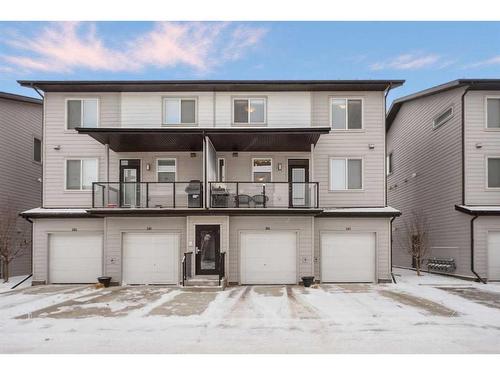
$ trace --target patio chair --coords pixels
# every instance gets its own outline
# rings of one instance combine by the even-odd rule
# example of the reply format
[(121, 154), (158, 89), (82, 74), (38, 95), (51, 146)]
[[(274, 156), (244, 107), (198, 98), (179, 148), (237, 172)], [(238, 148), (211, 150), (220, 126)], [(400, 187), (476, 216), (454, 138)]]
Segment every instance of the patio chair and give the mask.
[(250, 202), (252, 201), (252, 197), (248, 196), (250, 195), (242, 194), (240, 194), (235, 197), (237, 207), (250, 207)]
[(261, 194), (260, 194), (252, 196), (252, 199), (256, 207), (265, 207), (265, 202), (266, 204), (269, 200), (269, 197), (265, 195)]

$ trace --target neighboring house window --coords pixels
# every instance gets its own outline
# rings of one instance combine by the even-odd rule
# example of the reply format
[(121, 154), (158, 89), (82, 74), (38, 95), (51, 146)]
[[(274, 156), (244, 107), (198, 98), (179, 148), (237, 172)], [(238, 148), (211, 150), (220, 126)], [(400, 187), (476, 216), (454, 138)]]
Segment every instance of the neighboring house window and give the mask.
[(446, 122), (453, 117), (453, 107), (451, 107), (449, 108), (434, 118), (433, 123), (433, 127), (436, 128), (440, 127), (442, 125)]
[(72, 159), (70, 160), (66, 160), (66, 181), (65, 185), (67, 190), (90, 190), (92, 187), (92, 183), (97, 181), (98, 171), (98, 159)]
[(41, 162), (41, 140), (37, 138), (34, 138), (33, 143), (33, 160), (37, 162)]
[(90, 128), (98, 126), (98, 99), (67, 99), (67, 129), (72, 129), (80, 127)]
[(336, 191), (339, 190), (357, 190), (362, 189), (362, 159), (352, 158), (330, 158), (330, 190)]
[(192, 98), (164, 98), (164, 124), (171, 125), (192, 124), (196, 124), (196, 99)]
[(225, 181), (225, 159), (223, 158), (219, 158), (218, 161), (218, 170), (217, 177), (218, 181)]
[(335, 130), (341, 130), (362, 129), (362, 99), (347, 99), (331, 98), (331, 127)]
[(254, 182), (272, 182), (272, 158), (256, 158), (252, 160), (252, 173)]
[(500, 188), (500, 157), (497, 157), (493, 158), (488, 158), (487, 161), (487, 168), (488, 184), (488, 188)]
[(387, 175), (389, 175), (393, 173), (393, 154), (391, 151), (387, 157)]
[(487, 128), (498, 129), (500, 129), (500, 98), (488, 98), (487, 101)]
[(238, 98), (233, 100), (233, 120), (235, 124), (264, 124), (266, 121), (266, 98)]
[(176, 159), (157, 159), (157, 182), (176, 182)]

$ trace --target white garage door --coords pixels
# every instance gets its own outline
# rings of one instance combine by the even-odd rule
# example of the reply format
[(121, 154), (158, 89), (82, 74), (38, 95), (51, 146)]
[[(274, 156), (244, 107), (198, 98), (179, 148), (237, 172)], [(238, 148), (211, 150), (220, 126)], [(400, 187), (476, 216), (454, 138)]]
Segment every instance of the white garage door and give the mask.
[(49, 234), (49, 283), (97, 283), (97, 277), (102, 276), (102, 268), (103, 236), (99, 233), (75, 233), (59, 233)]
[(241, 284), (297, 284), (297, 237), (295, 232), (267, 231), (265, 232), (245, 232), (241, 234)]
[(321, 233), (321, 282), (374, 282), (375, 278), (375, 233)]
[(500, 281), (500, 232), (489, 232), (488, 235), (488, 279), (494, 281)]
[(123, 284), (177, 284), (178, 278), (179, 234), (157, 233), (127, 233), (123, 235)]

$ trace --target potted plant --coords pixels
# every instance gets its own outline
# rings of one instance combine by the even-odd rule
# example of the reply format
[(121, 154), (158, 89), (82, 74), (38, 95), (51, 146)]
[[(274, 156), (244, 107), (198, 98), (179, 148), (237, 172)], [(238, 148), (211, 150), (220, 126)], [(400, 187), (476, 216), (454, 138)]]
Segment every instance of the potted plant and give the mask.
[(103, 284), (106, 289), (108, 286), (109, 288), (112, 277), (102, 276), (97, 278), (99, 283)]
[(303, 276), (302, 279), (304, 287), (309, 287), (313, 284), (314, 280), (314, 276)]

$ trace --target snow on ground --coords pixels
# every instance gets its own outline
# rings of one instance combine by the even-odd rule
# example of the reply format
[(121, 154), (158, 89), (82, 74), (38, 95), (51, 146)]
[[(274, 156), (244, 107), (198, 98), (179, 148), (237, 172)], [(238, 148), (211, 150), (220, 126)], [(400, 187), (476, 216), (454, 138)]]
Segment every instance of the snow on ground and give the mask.
[[(2, 279), (0, 279), (0, 293), (6, 292), (11, 290), (11, 288), (28, 277), (28, 275), (24, 275), (22, 276), (18, 276), (10, 277), (8, 282), (6, 282)], [(22, 289), (30, 286), (31, 284), (31, 278), (16, 287), (16, 290)]]
[(40, 286), (0, 295), (0, 353), (500, 353), (500, 284), (480, 284), (448, 277), (428, 274), (418, 277), (411, 270), (395, 269), (397, 284), (327, 284), (310, 288), (295, 286), (273, 286), (231, 287), (222, 292), (187, 292), (177, 288), (145, 286), (139, 287), (116, 287), (98, 290), (90, 286)]

